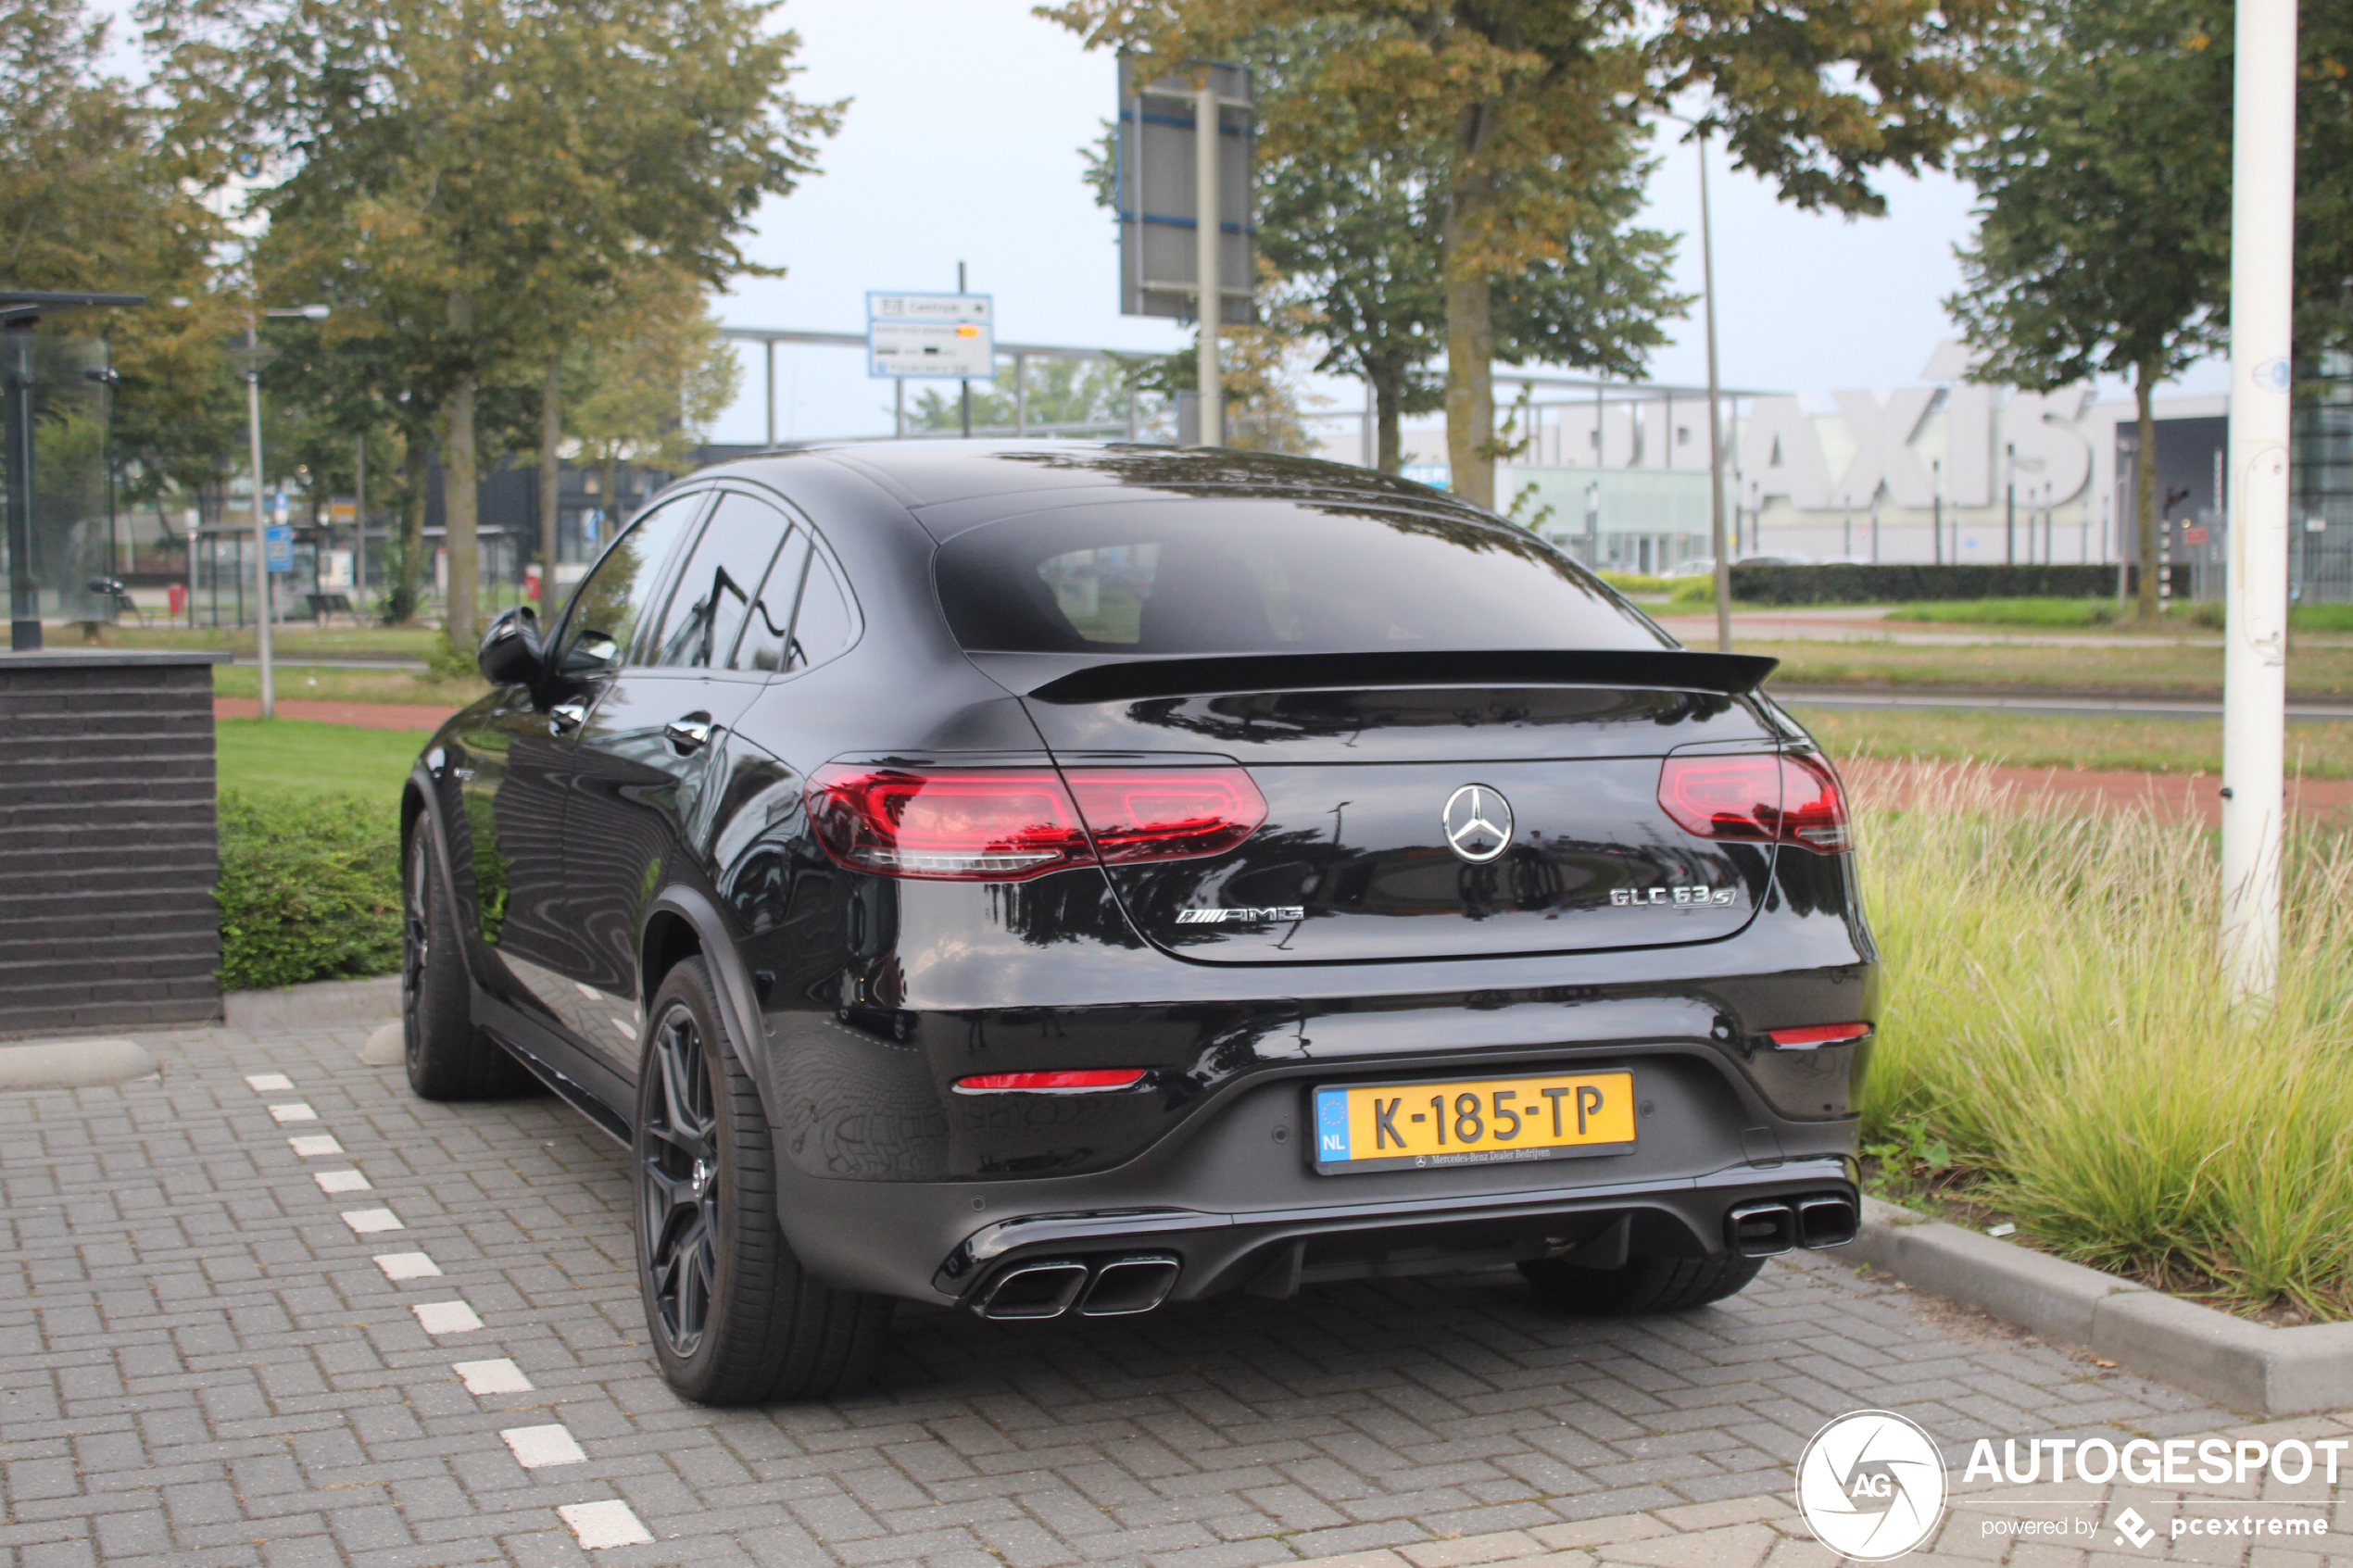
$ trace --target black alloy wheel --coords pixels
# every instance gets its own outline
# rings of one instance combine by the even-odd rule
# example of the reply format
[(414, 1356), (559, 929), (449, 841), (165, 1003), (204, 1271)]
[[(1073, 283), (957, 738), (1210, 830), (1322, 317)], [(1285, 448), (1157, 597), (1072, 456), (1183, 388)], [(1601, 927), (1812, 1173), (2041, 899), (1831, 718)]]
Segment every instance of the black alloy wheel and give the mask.
[(793, 1253), (780, 1223), (777, 1157), (756, 1085), (744, 1069), (710, 971), (698, 957), (673, 967), (655, 994), (641, 1062), (634, 1137), (636, 1231), (641, 1292), (657, 1361), (672, 1388), (698, 1403), (724, 1406), (825, 1396), (864, 1380), (886, 1342), (893, 1306), (888, 1298), (830, 1288), (811, 1278)]
[(674, 1000), (656, 1022), (647, 1052), (639, 1152), (640, 1227), (647, 1239), (647, 1298), (657, 1328), (673, 1355), (686, 1361), (700, 1348), (709, 1324), (717, 1266), (714, 1252), (719, 1189), (715, 1123), (704, 1043), (691, 1008)]
[(402, 926), (401, 1001), (405, 1067), (413, 1092), (434, 1101), (499, 1098), (527, 1091), (535, 1082), (518, 1061), (472, 1025), (470, 980), (463, 971), (453, 916), (437, 874), (426, 823), (421, 820), (412, 825), (404, 855)]

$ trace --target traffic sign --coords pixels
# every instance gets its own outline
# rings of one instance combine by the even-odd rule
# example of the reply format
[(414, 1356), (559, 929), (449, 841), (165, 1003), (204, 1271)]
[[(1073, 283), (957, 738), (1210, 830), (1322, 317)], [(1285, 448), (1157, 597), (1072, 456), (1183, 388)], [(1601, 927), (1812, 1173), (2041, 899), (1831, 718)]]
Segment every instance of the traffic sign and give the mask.
[(265, 555), (267, 570), (273, 571), (292, 571), (293, 528), (286, 525), (275, 525), (265, 528)]
[(869, 372), (873, 377), (987, 380), (994, 376), (993, 299), (991, 295), (870, 292), (867, 295)]

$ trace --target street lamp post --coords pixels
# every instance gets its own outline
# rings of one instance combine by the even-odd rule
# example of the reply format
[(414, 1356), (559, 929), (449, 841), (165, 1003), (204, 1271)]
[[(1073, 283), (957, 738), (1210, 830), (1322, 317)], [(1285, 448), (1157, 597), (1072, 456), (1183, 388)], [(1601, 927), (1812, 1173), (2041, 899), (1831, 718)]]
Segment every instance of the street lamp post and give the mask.
[[(263, 358), (258, 343), (257, 313), (248, 312), (245, 332), (245, 372), (248, 392), (249, 454), (252, 474), (252, 536), (256, 552), (255, 577), (257, 605), (259, 717), (265, 720), (274, 718), (274, 701), (270, 585), (258, 383)], [(331, 307), (321, 303), (296, 307), (264, 309), (258, 314), (272, 318), (297, 318), (318, 321), (331, 315)]]
[(117, 510), (116, 478), (112, 440), (112, 421), (115, 388), (120, 379), (120, 371), (110, 365), (87, 368), (83, 372), (85, 379), (104, 388), (105, 407), (102, 455), (107, 484), (108, 532), (107, 535), (109, 573), (127, 570), (120, 558)]

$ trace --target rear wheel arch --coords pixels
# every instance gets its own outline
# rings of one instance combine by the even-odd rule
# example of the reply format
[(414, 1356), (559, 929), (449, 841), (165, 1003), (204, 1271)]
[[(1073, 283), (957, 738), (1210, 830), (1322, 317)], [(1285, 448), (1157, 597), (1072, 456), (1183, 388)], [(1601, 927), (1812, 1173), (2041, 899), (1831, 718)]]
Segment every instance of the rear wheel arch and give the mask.
[[(745, 969), (727, 925), (715, 906), (690, 887), (673, 887), (657, 896), (639, 941), (639, 1004), (648, 1009), (664, 980), (679, 961), (698, 956), (704, 961), (727, 1012), (730, 1031), (742, 1049), (756, 1053), (766, 1042), (766, 1030), (750, 976)], [(761, 1063), (749, 1060), (745, 1064), (766, 1098), (767, 1087)]]

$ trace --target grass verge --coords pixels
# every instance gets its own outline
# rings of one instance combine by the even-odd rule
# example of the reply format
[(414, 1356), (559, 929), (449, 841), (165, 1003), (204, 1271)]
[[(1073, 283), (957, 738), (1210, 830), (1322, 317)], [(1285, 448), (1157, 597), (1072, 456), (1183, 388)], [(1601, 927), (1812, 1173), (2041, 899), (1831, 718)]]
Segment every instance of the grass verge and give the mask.
[[(286, 664), (274, 670), (273, 689), (278, 698), (442, 706), (453, 712), (483, 695), (489, 688), (475, 675), (441, 679), (426, 671), (382, 671)], [(222, 665), (213, 669), (215, 696), (249, 698), (258, 696), (258, 669), (253, 666)]]
[[(2221, 695), (2223, 653), (2220, 646), (2111, 646), (2091, 642), (2062, 646), (1998, 645), (1926, 646), (1873, 641), (1743, 641), (1738, 651), (1773, 656), (1782, 661), (1771, 680), (1777, 687), (1806, 684), (2041, 691), (2092, 691), (2158, 696)], [(2353, 646), (2292, 646), (2285, 666), (2290, 695), (2317, 697), (2353, 696)]]
[(2012, 1218), (2023, 1239), (2046, 1250), (2241, 1311), (2353, 1318), (2353, 837), (2309, 833), (2291, 840), (2278, 997), (2267, 1011), (2234, 1016), (2227, 1010), (2215, 937), (2221, 913), (2216, 844), (2209, 833), (2133, 813), (2070, 817), (1990, 784), (1981, 771), (1952, 767), (1929, 779), (1903, 811), (1865, 809), (1859, 823), (1865, 886), (1886, 958), (1885, 1000), (1864, 1098), (1865, 1141), (1903, 1172), (1928, 1177), (1950, 1198)]
[(269, 721), (233, 719), (216, 721), (216, 762), (221, 792), (258, 793), (288, 800), (349, 795), (389, 813), (396, 800), (401, 783), (429, 737), (429, 732), (372, 729), (285, 719)]
[[(2221, 720), (2124, 717), (2104, 718), (2033, 715), (1994, 709), (1863, 709), (1811, 706), (1793, 698), (1787, 705), (1834, 756), (1866, 755), (1886, 759), (1972, 761), (2024, 767), (2137, 771), (2169, 774), (2220, 773), (2221, 759)], [(2287, 756), (2290, 771), (2312, 778), (2353, 778), (2353, 722), (2296, 722), (2287, 729)]]
[[(2131, 603), (2120, 618), (2115, 602), (2108, 598), (2028, 597), (1922, 602), (1897, 606), (1889, 612), (1891, 621), (2051, 628), (2118, 626), (2131, 630), (2137, 615)], [(2291, 630), (2327, 633), (2353, 632), (2353, 605), (2313, 604), (2290, 607)], [(2220, 603), (2172, 604), (2164, 614), (2165, 625), (2218, 630), (2222, 627), (2222, 607)]]

